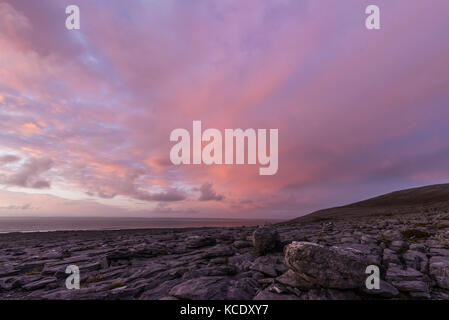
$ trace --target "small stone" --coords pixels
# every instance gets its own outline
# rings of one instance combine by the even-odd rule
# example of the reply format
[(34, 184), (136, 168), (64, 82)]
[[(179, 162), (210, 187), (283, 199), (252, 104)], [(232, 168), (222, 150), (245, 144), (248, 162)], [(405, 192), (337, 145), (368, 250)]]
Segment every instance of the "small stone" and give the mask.
[(322, 225), (322, 232), (326, 233), (331, 232), (334, 230), (334, 223), (332, 222), (324, 222)]
[(204, 258), (210, 258), (221, 257), (230, 256), (234, 255), (235, 251), (231, 246), (227, 245), (220, 244), (208, 249), (207, 249), (205, 253), (203, 255)]
[(199, 278), (188, 280), (182, 283), (175, 286), (171, 289), (169, 293), (170, 295), (181, 299), (198, 300), (225, 299), (226, 297), (226, 293), (224, 281), (224, 277), (199, 277)]
[(130, 260), (132, 257), (133, 253), (127, 248), (122, 248), (115, 250), (107, 254), (106, 257), (110, 265), (110, 262), (120, 260)]
[(210, 264), (222, 265), (227, 263), (227, 258), (223, 257), (218, 257), (210, 260)]
[(271, 277), (276, 277), (277, 275), (277, 273), (273, 265), (260, 263), (254, 263), (250, 268), (251, 270), (258, 271), (262, 273)]
[(352, 237), (344, 237), (340, 239), (340, 242), (344, 244), (356, 244), (360, 242), (356, 239)]
[(395, 230), (388, 230), (384, 232), (381, 237), (385, 240), (389, 242), (391, 242), (399, 240), (403, 240), (403, 236), (402, 235), (399, 231)]
[(377, 239), (373, 237), (365, 235), (361, 236), (361, 244), (375, 244), (377, 243)]
[(408, 281), (412, 281), (423, 277), (423, 274), (417, 270), (409, 267), (404, 269), (399, 265), (393, 264), (389, 264), (388, 269), (386, 275), (386, 280), (390, 282)]
[(211, 246), (216, 244), (216, 240), (213, 238), (209, 236), (191, 236), (186, 239), (186, 247), (191, 249), (195, 248), (199, 248), (209, 246)]
[(267, 289), (261, 291), (252, 299), (255, 300), (301, 300), (298, 296), (290, 294), (279, 294), (271, 291)]
[(431, 248), (430, 250), (430, 254), (432, 255), (441, 256), (448, 256), (449, 258), (449, 249), (435, 248)]
[(252, 245), (250, 241), (238, 240), (233, 243), (233, 246), (239, 249), (248, 248), (246, 247), (251, 247)]
[(401, 291), (410, 292), (424, 292), (428, 294), (429, 290), (429, 288), (428, 284), (422, 281), (401, 281), (397, 282), (392, 282), (392, 283), (395, 287)]
[(441, 221), (437, 224), (437, 226), (439, 229), (449, 228), (449, 221), (445, 220)]
[(396, 252), (402, 252), (406, 250), (407, 250), (408, 246), (407, 242), (401, 240), (397, 240), (392, 242), (391, 243), (389, 247), (392, 250)]
[(430, 275), (434, 277), (437, 283), (437, 284), (440, 288), (449, 289), (449, 257), (445, 257), (435, 256), (430, 259), (429, 266), (429, 271)]
[(152, 243), (150, 244), (145, 244), (137, 246), (134, 250), (134, 256), (137, 257), (142, 258), (146, 258), (164, 255), (168, 253), (167, 247), (164, 245), (160, 243)]
[(384, 249), (383, 254), (383, 262), (385, 265), (389, 265), (390, 263), (397, 264), (401, 264), (399, 257), (393, 250), (388, 249)]
[(281, 244), (279, 235), (277, 231), (271, 228), (267, 227), (259, 227), (254, 231), (253, 236), (253, 245), (256, 252), (260, 254), (265, 254), (269, 252), (275, 251), (279, 249)]
[(402, 256), (405, 263), (408, 267), (413, 268), (419, 271), (424, 272), (427, 270), (428, 264), (428, 259), (426, 254), (418, 251), (417, 251), (410, 250), (405, 253)]
[(297, 276), (295, 272), (293, 270), (289, 270), (277, 278), (276, 277), (276, 281), (287, 286), (294, 287), (305, 290), (309, 289), (313, 287), (313, 284)]
[(410, 246), (410, 250), (415, 251), (421, 252), (424, 253), (426, 252), (426, 248), (425, 245), (420, 243), (418, 244), (414, 243), (416, 244), (411, 244)]
[(39, 280), (28, 283), (22, 286), (23, 289), (26, 290), (30, 291), (40, 289), (45, 287), (48, 285), (57, 281), (57, 279), (53, 277), (51, 277), (47, 278), (39, 279)]

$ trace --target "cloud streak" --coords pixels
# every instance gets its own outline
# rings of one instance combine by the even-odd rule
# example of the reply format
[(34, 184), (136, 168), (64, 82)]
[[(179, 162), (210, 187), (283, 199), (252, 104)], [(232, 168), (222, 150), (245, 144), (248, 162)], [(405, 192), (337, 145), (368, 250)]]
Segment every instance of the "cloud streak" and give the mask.
[(0, 210), (27, 210), (32, 209), (31, 204), (27, 203), (28, 204), (18, 205), (0, 206)]

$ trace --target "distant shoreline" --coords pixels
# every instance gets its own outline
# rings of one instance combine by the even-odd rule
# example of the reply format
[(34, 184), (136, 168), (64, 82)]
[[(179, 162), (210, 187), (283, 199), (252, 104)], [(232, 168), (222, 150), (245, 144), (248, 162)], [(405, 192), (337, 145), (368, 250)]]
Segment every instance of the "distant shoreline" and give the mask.
[(131, 231), (129, 232), (136, 231), (147, 231), (156, 230), (160, 231), (165, 230), (169, 231), (172, 230), (187, 231), (194, 230), (209, 229), (224, 228), (222, 229), (228, 228), (233, 229), (231, 228), (253, 227), (258, 225), (242, 225), (238, 226), (214, 226), (192, 227), (159, 227), (137, 228), (110, 229), (70, 229), (48, 230), (43, 230), (37, 231), (33, 230), (27, 231), (20, 231), (0, 232), (0, 235), (17, 234), (40, 234), (60, 232), (72, 233), (75, 232), (109, 232)]
[(35, 233), (62, 232), (103, 231), (142, 230), (157, 229), (155, 230), (187, 229), (210, 228), (241, 227), (254, 226), (268, 224), (273, 224), (284, 221), (279, 219), (240, 219), (218, 218), (134, 218), (116, 217), (112, 218), (92, 217), (83, 218), (79, 217), (57, 217), (53, 218), (45, 217), (35, 217), (31, 218), (19, 217), (0, 217), (0, 234), (20, 233), (25, 234)]
[(106, 229), (62, 230), (32, 231), (24, 231), (0, 232), (0, 241), (17, 237), (21, 239), (28, 239), (34, 241), (41, 237), (41, 239), (51, 239), (52, 236), (59, 236), (63, 235), (68, 237), (77, 236), (82, 238), (89, 237), (108, 236), (112, 234), (123, 235), (129, 235), (145, 233), (149, 235), (170, 234), (178, 234), (193, 232), (209, 232), (214, 229), (221, 230), (252, 230), (259, 225), (249, 225), (243, 226), (208, 226), (200, 227), (158, 228), (140, 228), (118, 229)]

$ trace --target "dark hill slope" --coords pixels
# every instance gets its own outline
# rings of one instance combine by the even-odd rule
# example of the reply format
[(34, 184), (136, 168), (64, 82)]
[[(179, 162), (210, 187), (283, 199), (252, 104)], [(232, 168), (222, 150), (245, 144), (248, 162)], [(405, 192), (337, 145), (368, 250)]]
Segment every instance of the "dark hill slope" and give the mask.
[(288, 223), (306, 222), (326, 220), (353, 218), (371, 216), (390, 216), (400, 214), (416, 213), (434, 211), (445, 211), (449, 210), (449, 184), (439, 184), (397, 191), (340, 207), (337, 207), (316, 211), (310, 214), (290, 220)]

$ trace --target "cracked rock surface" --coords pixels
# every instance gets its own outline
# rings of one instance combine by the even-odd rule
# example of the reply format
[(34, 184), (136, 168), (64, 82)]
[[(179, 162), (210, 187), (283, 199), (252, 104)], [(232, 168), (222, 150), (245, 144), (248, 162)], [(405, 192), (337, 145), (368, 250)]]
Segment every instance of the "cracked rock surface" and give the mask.
[[(116, 231), (68, 231), (41, 233), (13, 233), (0, 235), (0, 299), (253, 299), (257, 300), (384, 299), (449, 299), (449, 214), (442, 212), (428, 212), (391, 216), (338, 219), (331, 221), (302, 222), (261, 227), (126, 230)], [(68, 276), (65, 271), (70, 264), (80, 268), (80, 290), (67, 290), (65, 283)], [(380, 274), (380, 289), (367, 289), (365, 283), (368, 276), (365, 272), (368, 265), (378, 266)]]

